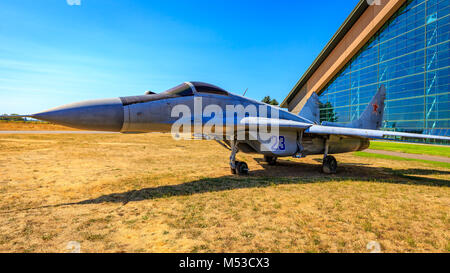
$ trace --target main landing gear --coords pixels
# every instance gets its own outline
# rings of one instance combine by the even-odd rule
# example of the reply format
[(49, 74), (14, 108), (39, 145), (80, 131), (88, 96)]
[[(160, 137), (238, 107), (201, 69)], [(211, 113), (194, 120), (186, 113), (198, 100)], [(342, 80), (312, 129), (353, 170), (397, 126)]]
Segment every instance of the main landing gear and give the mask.
[(268, 164), (272, 166), (276, 165), (277, 161), (277, 157), (269, 156), (264, 156), (264, 161), (268, 163)]
[(248, 166), (245, 162), (237, 161), (236, 160), (236, 155), (238, 151), (238, 146), (237, 148), (238, 142), (239, 141), (230, 141), (231, 151), (230, 161), (230, 165), (231, 173), (234, 174), (243, 175), (247, 175), (249, 172)]
[(337, 161), (333, 156), (329, 156), (328, 154), (329, 146), (329, 142), (328, 137), (325, 141), (325, 149), (322, 167), (322, 171), (327, 174), (335, 174), (337, 170)]
[(324, 173), (329, 174), (335, 174), (337, 170), (337, 160), (332, 156), (326, 156), (325, 158), (324, 156), (323, 162), (322, 169)]

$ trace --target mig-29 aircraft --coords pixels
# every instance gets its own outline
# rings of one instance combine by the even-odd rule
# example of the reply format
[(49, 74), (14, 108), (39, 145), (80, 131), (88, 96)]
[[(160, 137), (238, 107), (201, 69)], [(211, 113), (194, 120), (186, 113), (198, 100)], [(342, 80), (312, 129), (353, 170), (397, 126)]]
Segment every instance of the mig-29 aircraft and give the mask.
[[(382, 125), (386, 92), (383, 84), (379, 89), (359, 119), (346, 124), (340, 124), (329, 122), (320, 122), (319, 100), (315, 91), (298, 115), (283, 109), (228, 92), (216, 86), (200, 82), (186, 82), (159, 94), (148, 91), (143, 95), (86, 101), (65, 105), (35, 114), (23, 116), (80, 129), (129, 133), (171, 132), (179, 137), (178, 132), (174, 132), (174, 128), (195, 136), (200, 134), (204, 138), (214, 139), (231, 151), (230, 167), (233, 174), (248, 174), (248, 164), (236, 160), (237, 151), (246, 153), (263, 154), (266, 162), (275, 166), (277, 158), (291, 156), (299, 158), (311, 155), (323, 154), (322, 170), (326, 173), (336, 173), (337, 161), (331, 154), (345, 153), (367, 149), (371, 139), (425, 139), (450, 140), (450, 137), (428, 135), (378, 130)], [(265, 132), (259, 135), (260, 129), (265, 128), (276, 132)]]

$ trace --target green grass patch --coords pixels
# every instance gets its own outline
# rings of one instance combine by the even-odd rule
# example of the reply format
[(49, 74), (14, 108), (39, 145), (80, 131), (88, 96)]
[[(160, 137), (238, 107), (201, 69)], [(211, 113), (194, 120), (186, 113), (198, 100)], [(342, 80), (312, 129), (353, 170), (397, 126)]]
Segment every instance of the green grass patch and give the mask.
[(450, 147), (439, 146), (429, 145), (405, 144), (401, 143), (386, 142), (382, 142), (372, 141), (370, 145), (369, 149), (379, 150), (383, 150), (406, 153), (417, 154), (432, 155), (437, 156), (450, 157)]
[(441, 162), (425, 160), (417, 159), (406, 158), (402, 157), (387, 155), (380, 154), (376, 154), (364, 152), (354, 152), (354, 155), (362, 157), (371, 158), (375, 158), (391, 160), (404, 161), (410, 161), (419, 162), (431, 165), (450, 169), (450, 163)]

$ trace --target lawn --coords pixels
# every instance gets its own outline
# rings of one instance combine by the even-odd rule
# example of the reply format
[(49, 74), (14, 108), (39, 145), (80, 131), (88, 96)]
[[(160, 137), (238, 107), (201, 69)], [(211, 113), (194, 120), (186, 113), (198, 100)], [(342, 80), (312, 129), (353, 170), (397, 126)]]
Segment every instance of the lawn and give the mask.
[(355, 152), (354, 154), (357, 156), (365, 157), (370, 158), (375, 158), (391, 160), (402, 161), (419, 162), (431, 165), (450, 169), (450, 163), (434, 161), (418, 159), (414, 159), (396, 156), (379, 154), (364, 152)]
[(76, 131), (79, 129), (75, 129), (59, 125), (44, 122), (34, 121), (25, 122), (23, 121), (10, 121), (0, 120), (0, 131), (36, 131), (40, 130), (47, 131), (51, 130), (62, 131)]
[(432, 155), (437, 156), (450, 157), (450, 147), (434, 145), (411, 144), (391, 142), (386, 142), (372, 141), (370, 145), (369, 149), (380, 150), (384, 150), (398, 152), (417, 154), (421, 154)]
[(117, 134), (93, 135), (0, 135), (0, 252), (66, 252), (70, 241), (80, 242), (83, 252), (368, 252), (366, 245), (372, 241), (380, 242), (383, 252), (450, 252), (450, 170), (444, 166), (431, 165), (427, 162), (397, 160), (392, 158), (362, 157), (352, 153), (335, 156), (339, 162), (338, 174), (329, 176), (320, 173), (320, 156), (302, 159), (282, 158), (278, 166), (268, 166), (260, 157), (238, 153), (238, 159), (247, 162), (251, 171), (248, 177), (231, 176), (228, 164), (229, 152), (213, 141), (176, 141), (164, 134), (125, 135)]

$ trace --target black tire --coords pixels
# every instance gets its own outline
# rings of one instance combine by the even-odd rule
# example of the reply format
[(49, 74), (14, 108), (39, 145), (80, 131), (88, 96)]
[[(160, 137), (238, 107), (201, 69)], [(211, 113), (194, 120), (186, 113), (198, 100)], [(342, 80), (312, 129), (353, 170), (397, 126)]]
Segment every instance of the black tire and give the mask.
[(266, 162), (270, 165), (272, 165), (270, 166), (276, 165), (277, 161), (277, 158), (272, 156), (264, 156), (264, 158), (265, 162)]
[(337, 170), (337, 160), (332, 156), (328, 156), (324, 158), (322, 167), (322, 171), (327, 174), (335, 174)]
[(232, 174), (236, 174), (237, 173), (237, 169), (238, 165), (240, 162), (239, 161), (235, 161), (235, 168), (234, 169), (230, 167), (231, 173)]
[(236, 170), (237, 174), (242, 175), (247, 175), (249, 172), (248, 165), (244, 162), (239, 162), (237, 163), (236, 164)]

